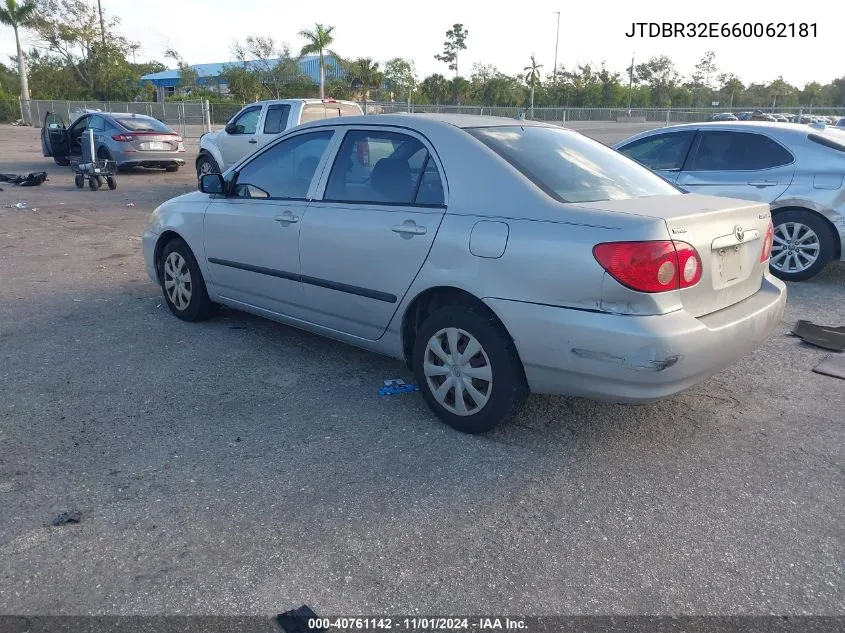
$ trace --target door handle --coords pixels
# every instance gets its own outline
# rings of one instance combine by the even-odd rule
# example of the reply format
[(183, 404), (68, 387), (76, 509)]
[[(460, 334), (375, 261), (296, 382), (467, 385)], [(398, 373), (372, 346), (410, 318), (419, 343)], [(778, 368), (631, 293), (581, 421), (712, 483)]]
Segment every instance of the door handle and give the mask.
[(774, 186), (778, 184), (776, 181), (766, 180), (758, 180), (747, 183), (751, 186), (760, 187)]
[(251, 138), (248, 142), (251, 144), (256, 144), (257, 142), (258, 141), (254, 138)]
[(283, 226), (287, 226), (290, 224), (299, 222), (299, 217), (294, 215), (289, 211), (285, 211), (284, 213), (275, 217), (274, 220), (278, 222)]
[(391, 227), (392, 231), (401, 235), (402, 237), (409, 238), (415, 235), (424, 235), (427, 231), (426, 227), (420, 226), (410, 221), (411, 222)]

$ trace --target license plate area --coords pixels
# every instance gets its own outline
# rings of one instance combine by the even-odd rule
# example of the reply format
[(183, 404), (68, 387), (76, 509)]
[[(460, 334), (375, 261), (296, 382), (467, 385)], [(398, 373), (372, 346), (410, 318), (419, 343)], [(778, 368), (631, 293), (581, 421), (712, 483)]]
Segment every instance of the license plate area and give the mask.
[(169, 143), (157, 141), (152, 141), (150, 142), (142, 143), (141, 146), (142, 149), (154, 151), (168, 151), (172, 149)]
[(743, 278), (743, 272), (741, 252), (739, 245), (735, 245), (718, 249), (714, 254), (716, 258), (719, 277), (722, 287), (738, 282)]

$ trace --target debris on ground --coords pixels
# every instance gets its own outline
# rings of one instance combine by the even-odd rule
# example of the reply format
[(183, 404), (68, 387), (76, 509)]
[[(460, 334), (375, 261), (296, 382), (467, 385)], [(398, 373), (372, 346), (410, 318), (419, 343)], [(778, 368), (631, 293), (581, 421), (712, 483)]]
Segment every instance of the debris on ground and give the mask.
[(821, 348), (839, 352), (845, 351), (845, 327), (841, 327), (821, 326), (805, 320), (799, 320), (791, 333), (800, 338), (807, 343)]
[(131, 202), (128, 202), (126, 206), (131, 208), (136, 206), (135, 203)]
[(16, 204), (12, 205), (7, 205), (7, 208), (12, 208), (23, 209), (27, 208), (27, 203), (22, 201), (23, 202), (17, 202)]
[(0, 182), (8, 182), (15, 185), (26, 187), (39, 186), (48, 179), (46, 172), (38, 172), (36, 173), (30, 173), (25, 176), (24, 175), (8, 174), (0, 174)]
[(378, 392), (380, 396), (392, 395), (404, 393), (414, 392), (418, 390), (417, 385), (408, 384), (399, 379), (384, 380), (384, 385)]
[(285, 633), (310, 633), (327, 631), (327, 629), (316, 626), (309, 626), (309, 624), (315, 624), (321, 621), (313, 610), (305, 604), (297, 609), (288, 611), (278, 615), (276, 619), (279, 625)]
[(824, 375), (845, 380), (845, 354), (833, 354), (829, 355), (813, 369), (814, 372)]
[(67, 524), (75, 523), (79, 523), (81, 519), (81, 512), (75, 510), (65, 512), (58, 515), (52, 522), (52, 526), (56, 527), (61, 526)]

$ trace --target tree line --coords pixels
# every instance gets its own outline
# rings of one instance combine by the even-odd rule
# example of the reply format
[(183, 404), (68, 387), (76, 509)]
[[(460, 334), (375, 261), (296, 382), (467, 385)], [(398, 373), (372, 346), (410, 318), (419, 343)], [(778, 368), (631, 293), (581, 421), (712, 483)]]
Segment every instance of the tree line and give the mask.
[[(155, 101), (155, 86), (141, 83), (141, 76), (176, 66), (182, 95), (173, 97), (242, 103), (264, 98), (306, 97), (322, 95), (343, 99), (412, 101), (417, 104), (535, 107), (593, 107), (624, 108), (709, 107), (717, 101), (720, 109), (766, 107), (793, 109), (799, 106), (845, 106), (845, 75), (825, 85), (813, 81), (799, 88), (778, 77), (775, 81), (744, 84), (733, 74), (718, 67), (714, 53), (709, 50), (688, 74), (681, 72), (669, 56), (655, 56), (617, 72), (604, 63), (546, 69), (530, 54), (521, 73), (508, 74), (491, 65), (475, 63), (468, 74), (459, 61), (470, 34), (463, 24), (454, 24), (446, 31), (443, 46), (433, 57), (445, 65), (445, 71), (419, 79), (413, 60), (397, 57), (381, 62), (368, 57), (347, 58), (334, 52), (334, 27), (320, 24), (299, 33), (303, 45), (296, 51), (270, 37), (251, 36), (233, 46), (233, 61), (225, 66), (221, 77), (227, 84), (229, 94), (224, 97), (202, 83), (191, 63), (174, 50), (163, 51), (164, 61), (136, 62), (140, 44), (130, 41), (119, 32), (119, 18), (99, 15), (95, 6), (85, 0), (0, 0), (0, 21), (15, 31), (19, 54), (0, 66), (0, 100), (23, 98), (62, 100)], [(321, 70), (318, 85), (301, 71), (299, 61), (304, 55), (316, 55)], [(36, 44), (26, 52), (20, 48), (20, 35), (25, 32), (34, 38)]]

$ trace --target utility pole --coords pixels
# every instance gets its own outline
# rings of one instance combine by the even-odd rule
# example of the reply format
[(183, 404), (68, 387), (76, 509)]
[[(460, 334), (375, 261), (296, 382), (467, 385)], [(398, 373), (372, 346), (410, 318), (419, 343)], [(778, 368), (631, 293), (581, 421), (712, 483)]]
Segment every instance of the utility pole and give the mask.
[(629, 80), (628, 103), (628, 112), (629, 116), (631, 115), (632, 95), (633, 72), (634, 68), (634, 56), (632, 53), (632, 60), (631, 65), (629, 71)]
[(556, 13), (557, 17), (557, 25), (556, 38), (554, 59), (553, 74), (553, 85), (556, 84), (556, 74), (558, 54), (559, 34), (560, 12), (558, 11), (554, 13)]
[[(98, 8), (99, 18), (101, 29), (101, 37), (103, 50), (102, 53), (104, 61), (106, 65), (105, 84), (105, 92), (109, 91), (108, 90), (108, 63), (106, 46), (106, 42), (102, 9), (101, 4), (101, 0), (97, 0)], [(104, 96), (108, 96), (107, 94)]]

